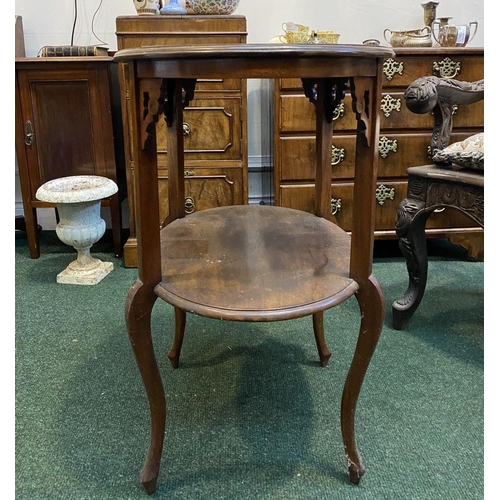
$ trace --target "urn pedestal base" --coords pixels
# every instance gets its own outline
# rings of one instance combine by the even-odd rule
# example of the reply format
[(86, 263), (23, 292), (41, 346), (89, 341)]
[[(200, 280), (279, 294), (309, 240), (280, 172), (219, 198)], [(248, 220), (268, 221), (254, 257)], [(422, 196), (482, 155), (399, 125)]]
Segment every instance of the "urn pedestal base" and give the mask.
[(86, 268), (78, 265), (78, 261), (76, 260), (69, 264), (66, 269), (58, 274), (56, 279), (57, 283), (65, 284), (86, 285), (94, 285), (98, 283), (114, 269), (113, 263), (100, 261), (99, 259), (94, 259), (95, 265), (90, 265)]

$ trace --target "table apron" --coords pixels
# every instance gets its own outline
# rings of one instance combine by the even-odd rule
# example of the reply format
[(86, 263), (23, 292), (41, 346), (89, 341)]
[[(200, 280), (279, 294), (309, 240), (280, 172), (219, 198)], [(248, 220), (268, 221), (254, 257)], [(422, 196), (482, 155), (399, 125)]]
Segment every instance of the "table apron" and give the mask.
[(136, 62), (136, 69), (138, 78), (193, 78), (197, 79), (212, 78), (270, 79), (275, 78), (344, 78), (361, 76), (366, 77), (375, 77), (378, 69), (378, 59), (368, 58), (359, 58), (348, 60), (343, 59), (340, 64), (330, 58), (318, 59), (314, 60), (314, 69), (311, 71), (311, 58), (284, 59), (268, 58), (245, 60), (238, 58), (228, 58), (223, 60), (224, 64), (219, 64), (222, 60), (193, 59), (185, 60), (140, 60)]

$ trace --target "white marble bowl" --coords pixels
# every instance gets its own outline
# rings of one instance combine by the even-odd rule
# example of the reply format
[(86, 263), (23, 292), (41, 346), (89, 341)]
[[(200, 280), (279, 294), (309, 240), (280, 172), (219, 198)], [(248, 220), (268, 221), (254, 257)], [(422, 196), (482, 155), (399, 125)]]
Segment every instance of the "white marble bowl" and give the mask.
[(190, 5), (195, 14), (204, 15), (227, 15), (231, 14), (235, 11), (239, 4), (241, 0), (190, 0)]

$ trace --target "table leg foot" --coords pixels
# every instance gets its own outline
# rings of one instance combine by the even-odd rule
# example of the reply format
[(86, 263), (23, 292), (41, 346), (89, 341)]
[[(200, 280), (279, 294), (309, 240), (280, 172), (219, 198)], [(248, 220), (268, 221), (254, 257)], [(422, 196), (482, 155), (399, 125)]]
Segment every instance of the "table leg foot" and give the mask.
[(349, 479), (352, 484), (359, 484), (360, 480), (362, 476), (365, 472), (365, 467), (361, 464), (357, 465), (353, 463), (350, 463), (348, 467)]
[(326, 343), (324, 332), (323, 311), (317, 313), (313, 314), (313, 326), (316, 343), (320, 360), (320, 365), (323, 367), (327, 367), (331, 353)]
[(153, 494), (156, 490), (157, 482), (159, 471), (160, 464), (154, 464), (150, 463), (146, 464), (140, 474), (140, 481), (142, 484), (145, 491), (149, 494)]
[(125, 310), (128, 333), (136, 360), (146, 391), (150, 408), (151, 426), (150, 443), (145, 463), (140, 476), (140, 480), (147, 492), (151, 494), (155, 491), (160, 465), (164, 438), (166, 415), (166, 406), (163, 386), (154, 352), (151, 334), (151, 312), (155, 301), (157, 297), (154, 292), (154, 287), (144, 285), (141, 281), (137, 280), (128, 293)]
[(343, 439), (348, 465), (350, 482), (357, 484), (365, 471), (356, 443), (355, 434), (355, 413), (357, 401), (366, 372), (381, 333), (385, 313), (383, 293), (379, 283), (373, 275), (365, 283), (359, 283), (360, 287), (356, 294), (361, 314), (361, 322), (358, 340), (353, 358), (346, 380), (342, 396), (341, 411), (341, 426)]
[(178, 307), (175, 307), (175, 328), (174, 339), (170, 350), (167, 356), (170, 360), (171, 364), (174, 369), (178, 368), (180, 353), (182, 346), (184, 335), (186, 323), (186, 312)]

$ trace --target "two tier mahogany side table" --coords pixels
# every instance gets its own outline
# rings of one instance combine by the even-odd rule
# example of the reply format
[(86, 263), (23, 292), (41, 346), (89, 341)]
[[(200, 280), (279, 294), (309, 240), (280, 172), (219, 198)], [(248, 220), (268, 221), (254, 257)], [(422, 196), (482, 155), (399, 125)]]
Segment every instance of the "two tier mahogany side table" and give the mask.
[[(175, 330), (173, 346), (168, 355), (175, 369), (178, 365), (187, 312), (219, 319), (239, 321), (272, 321), (311, 316), (321, 365), (326, 366), (330, 353), (323, 333), (323, 312), (353, 296), (358, 300), (361, 315), (358, 341), (344, 387), (341, 404), (341, 429), (347, 458), (350, 482), (358, 483), (365, 470), (355, 441), (355, 408), (365, 374), (379, 337), (384, 317), (384, 299), (379, 283), (372, 274), (372, 263), (379, 124), (383, 60), (395, 56), (391, 48), (355, 45), (299, 45), (243, 44), (239, 45), (156, 47), (120, 50), (114, 60), (126, 63), (130, 102), (134, 125), (131, 133), (138, 150), (136, 196), (138, 255), (138, 277), (126, 297), (126, 317), (129, 336), (149, 400), (151, 416), (151, 434), (149, 448), (140, 479), (148, 493), (155, 492), (162, 454), (166, 417), (165, 394), (151, 339), (151, 311), (158, 296), (175, 308)], [(316, 214), (281, 207), (245, 205), (214, 208), (185, 216), (183, 128), (183, 109), (193, 97), (197, 79), (301, 78), (305, 94), (316, 108)], [(331, 155), (334, 111), (347, 92), (351, 94), (354, 112), (358, 121), (354, 187), (354, 219), (350, 236), (337, 226), (331, 212)], [(162, 117), (166, 120), (169, 182), (169, 214), (163, 222), (158, 220), (159, 211), (156, 148), (156, 121)]]

